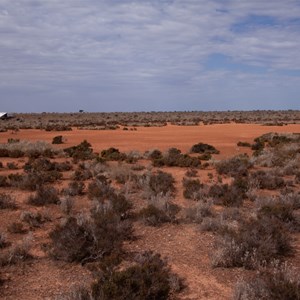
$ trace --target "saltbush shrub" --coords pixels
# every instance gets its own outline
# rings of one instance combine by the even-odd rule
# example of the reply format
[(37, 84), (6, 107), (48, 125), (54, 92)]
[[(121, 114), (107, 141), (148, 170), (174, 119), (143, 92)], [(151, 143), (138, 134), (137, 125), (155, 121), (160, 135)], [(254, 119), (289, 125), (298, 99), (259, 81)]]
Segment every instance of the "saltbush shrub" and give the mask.
[(229, 230), (221, 239), (218, 250), (213, 258), (213, 265), (217, 267), (244, 267), (250, 269), (254, 269), (263, 264), (271, 261), (276, 258), (278, 258), (292, 254), (291, 238), (281, 222), (275, 219), (267, 217), (263, 217), (258, 219), (252, 219), (242, 222), (238, 230)]
[(199, 200), (200, 200), (201, 195), (200, 191), (203, 187), (203, 184), (201, 184), (199, 179), (193, 179), (183, 178), (183, 185), (184, 191), (183, 189), (183, 194), (186, 199)]
[(106, 272), (92, 284), (92, 293), (93, 299), (99, 299), (108, 300), (113, 299), (117, 300), (134, 299), (156, 299), (165, 300), (170, 298), (172, 290), (171, 281), (172, 275), (170, 269), (165, 261), (161, 259), (160, 255), (152, 252), (147, 252), (140, 254), (136, 264), (127, 268), (128, 269), (110, 272)]
[(29, 196), (28, 201), (29, 204), (37, 206), (41, 206), (49, 204), (58, 204), (60, 201), (58, 194), (59, 194), (58, 190), (53, 187), (48, 186), (46, 187), (42, 186), (38, 188), (35, 195), (33, 195)]
[(248, 170), (252, 167), (252, 163), (250, 161), (248, 156), (246, 155), (240, 155), (229, 159), (221, 161), (220, 162), (216, 164), (216, 169), (217, 171), (220, 175), (224, 174), (229, 175), (233, 177), (238, 177), (245, 176), (248, 174)]
[(149, 187), (153, 195), (165, 195), (168, 193), (172, 193), (176, 190), (175, 189), (174, 183), (175, 181), (172, 175), (169, 173), (159, 171), (155, 174), (151, 174), (150, 176), (149, 183)]
[(199, 143), (194, 145), (193, 145), (191, 149), (191, 153), (212, 154), (218, 154), (221, 152), (218, 150), (213, 146), (208, 144), (203, 143)]
[(2, 193), (0, 193), (0, 209), (16, 209), (17, 207), (15, 200), (8, 194)]

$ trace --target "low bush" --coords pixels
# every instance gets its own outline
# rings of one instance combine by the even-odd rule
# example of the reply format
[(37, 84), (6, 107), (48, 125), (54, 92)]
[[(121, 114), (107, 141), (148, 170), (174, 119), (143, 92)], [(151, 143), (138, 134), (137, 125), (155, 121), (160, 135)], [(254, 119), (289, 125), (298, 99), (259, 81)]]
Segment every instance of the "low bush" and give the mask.
[(240, 155), (229, 159), (221, 161), (220, 162), (216, 164), (216, 169), (217, 171), (220, 175), (224, 174), (229, 175), (233, 177), (238, 177), (245, 176), (248, 174), (248, 170), (252, 167), (252, 163), (250, 161), (248, 156), (246, 155)]
[(11, 233), (19, 234), (23, 234), (27, 232), (27, 231), (24, 227), (23, 223), (17, 221), (12, 223), (8, 226), (8, 231)]
[(262, 299), (271, 300), (281, 300), (285, 299), (290, 300), (300, 300), (300, 279), (299, 272), (295, 269), (287, 264), (278, 264), (276, 261), (271, 268), (266, 268), (259, 271), (258, 275), (254, 278), (249, 278), (248, 280), (240, 281), (236, 286), (234, 290), (234, 299), (237, 300), (249, 299), (250, 300)]
[(72, 181), (68, 184), (68, 188), (67, 188), (63, 190), (64, 194), (71, 196), (82, 195), (84, 195), (85, 184), (81, 181)]
[(59, 225), (49, 234), (52, 241), (51, 254), (54, 258), (70, 262), (79, 262), (84, 263), (98, 261), (113, 253), (119, 253), (122, 251), (121, 247), (124, 240), (131, 238), (132, 233), (130, 221), (121, 221), (121, 218), (111, 209), (101, 206), (92, 211), (91, 218), (83, 220), (72, 217), (67, 218), (64, 222)]
[(164, 211), (151, 204), (139, 212), (139, 216), (143, 221), (146, 225), (153, 226), (158, 226), (164, 223), (170, 222), (170, 218), (168, 217)]
[(259, 219), (252, 219), (242, 222), (237, 230), (230, 230), (221, 238), (218, 250), (213, 258), (213, 265), (216, 267), (244, 267), (250, 269), (255, 269), (259, 266), (265, 263), (268, 263), (274, 259), (290, 255), (293, 249), (291, 243), (291, 239), (288, 233), (283, 226), (281, 222), (272, 218), (264, 217)]
[(65, 152), (76, 161), (81, 160), (89, 160), (94, 158), (96, 156), (94, 155), (93, 154), (93, 149), (91, 148), (91, 144), (85, 140), (84, 141), (79, 144), (79, 145), (71, 147), (64, 149), (64, 153)]
[(7, 241), (6, 235), (2, 232), (0, 232), (0, 249), (7, 247), (9, 244)]
[(9, 185), (8, 179), (7, 176), (0, 175), (0, 187), (8, 187)]
[(196, 207), (191, 207), (186, 209), (185, 213), (186, 215), (186, 219), (192, 222), (194, 222), (200, 224), (201, 224), (204, 219), (208, 217), (212, 217), (214, 214), (212, 208), (212, 203), (210, 202), (199, 202)]
[(92, 293), (93, 299), (99, 299), (108, 300), (113, 299), (117, 300), (132, 299), (158, 299), (162, 300), (166, 299), (170, 299), (172, 288), (171, 282), (172, 280), (172, 274), (169, 267), (167, 265), (166, 261), (162, 260), (159, 254), (156, 254), (152, 252), (146, 252), (139, 255), (136, 264), (120, 271), (106, 272), (92, 284)]
[(200, 200), (201, 196), (201, 192), (200, 192), (203, 187), (203, 184), (200, 183), (199, 179), (191, 179), (183, 178), (183, 185), (184, 191), (183, 189), (183, 194), (186, 199), (199, 200)]
[(201, 160), (200, 162), (199, 158), (189, 156), (188, 154), (182, 154), (180, 150), (175, 148), (170, 148), (166, 154), (164, 155), (158, 155), (160, 154), (153, 155), (153, 151), (151, 156), (150, 154), (150, 157), (155, 157), (152, 160), (153, 165), (157, 167), (166, 166), (173, 167), (177, 166), (178, 167), (190, 167), (195, 168), (200, 166), (201, 164)]
[(0, 209), (16, 209), (17, 207), (15, 200), (8, 194), (0, 193)]
[(251, 144), (247, 142), (243, 142), (239, 141), (237, 144), (238, 147), (251, 147)]
[(55, 136), (52, 141), (52, 144), (63, 144), (64, 143), (63, 138), (63, 136), (59, 135), (60, 136)]
[(193, 145), (190, 151), (192, 152), (190, 153), (212, 154), (218, 154), (221, 152), (218, 150), (213, 146), (208, 144), (203, 143), (199, 143), (194, 145)]
[(185, 176), (190, 177), (197, 177), (198, 173), (198, 172), (195, 168), (191, 168), (187, 170), (185, 174)]
[(106, 150), (101, 151), (101, 156), (104, 160), (121, 161), (125, 160), (127, 157), (125, 153), (121, 153), (118, 149), (112, 147)]
[(285, 185), (285, 181), (280, 177), (276, 175), (271, 172), (267, 172), (262, 170), (259, 170), (250, 174), (252, 175), (250, 176), (252, 180), (256, 180), (260, 189), (277, 190), (275, 189), (283, 188)]
[(32, 228), (39, 228), (41, 225), (50, 220), (49, 216), (46, 215), (41, 212), (23, 211), (20, 217), (21, 221), (26, 222)]
[(32, 254), (31, 256), (30, 251), (32, 244), (32, 236), (30, 235), (26, 237), (22, 240), (22, 241), (12, 246), (0, 255), (0, 266), (4, 266), (9, 265), (20, 263), (32, 258)]
[(33, 196), (34, 195), (29, 196), (28, 201), (29, 204), (37, 206), (41, 206), (49, 204), (58, 204), (60, 201), (58, 194), (58, 190), (52, 187), (46, 187), (42, 186), (38, 188), (35, 195)]
[(174, 183), (175, 181), (172, 175), (169, 173), (159, 171), (155, 174), (151, 174), (149, 180), (149, 187), (151, 191), (154, 196), (159, 195), (165, 195), (168, 193), (172, 193), (176, 190), (175, 189)]
[(12, 162), (8, 162), (7, 164), (7, 168), (11, 170), (17, 170), (18, 169), (18, 165), (16, 163)]
[(63, 213), (67, 214), (65, 215), (70, 215), (73, 209), (74, 205), (74, 199), (70, 197), (64, 197), (66, 198), (62, 198), (60, 203), (60, 207)]

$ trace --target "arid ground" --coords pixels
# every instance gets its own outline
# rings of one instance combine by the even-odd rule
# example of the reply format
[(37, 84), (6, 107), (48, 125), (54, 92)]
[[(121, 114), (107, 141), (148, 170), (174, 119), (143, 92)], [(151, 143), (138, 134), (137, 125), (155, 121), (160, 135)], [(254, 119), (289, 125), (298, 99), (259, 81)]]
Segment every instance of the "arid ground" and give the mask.
[[(167, 259), (172, 271), (183, 280), (185, 288), (175, 296), (179, 299), (232, 299), (234, 286), (238, 281), (255, 275), (256, 270), (250, 270), (246, 267), (213, 267), (212, 258), (216, 249), (217, 234), (213, 231), (201, 230), (201, 222), (187, 220), (186, 212), (190, 207), (196, 210), (200, 200), (187, 199), (183, 196), (184, 188), (182, 182), (189, 168), (174, 166), (153, 167), (150, 159), (143, 157), (134, 162), (144, 167), (147, 172), (155, 172), (159, 169), (172, 175), (174, 179), (175, 193), (170, 200), (180, 208), (175, 222), (168, 222), (155, 226), (150, 226), (138, 218), (133, 220), (133, 229), (134, 239), (123, 242), (125, 252), (132, 253), (150, 250), (157, 252)], [(0, 193), (9, 194), (15, 201), (16, 209), (0, 209), (0, 233), (3, 233), (9, 245), (0, 249), (3, 253), (24, 239), (30, 239), (31, 247), (29, 251), (31, 258), (24, 260), (20, 259), (15, 263), (2, 263), (0, 277), (3, 282), (0, 286), (0, 299), (72, 299), (65, 296), (74, 285), (88, 285), (93, 280), (90, 270), (80, 263), (54, 259), (49, 253), (49, 246), (52, 242), (48, 234), (67, 216), (59, 204), (49, 204), (37, 206), (28, 203), (28, 197), (36, 192), (9, 184), (0, 187)], [(53, 145), (54, 149), (62, 149), (80, 144), (84, 139), (89, 142), (96, 154), (111, 147), (117, 148), (122, 152), (138, 151), (142, 155), (149, 150), (158, 149), (164, 152), (171, 148), (176, 148), (188, 154), (192, 146), (200, 142), (214, 146), (221, 154), (213, 154), (210, 160), (200, 162), (208, 166), (197, 169), (196, 178), (205, 186), (217, 185), (220, 181), (230, 184), (235, 177), (228, 174), (218, 174), (215, 165), (218, 161), (246, 153), (251, 157), (253, 150), (249, 147), (236, 146), (239, 141), (253, 144), (255, 138), (271, 132), (281, 134), (300, 133), (300, 124), (291, 124), (284, 126), (264, 126), (257, 124), (231, 124), (222, 124), (191, 126), (168, 125), (163, 127), (139, 127), (135, 130), (122, 130), (122, 128), (115, 130), (77, 130), (57, 132), (34, 129), (23, 129), (16, 131), (0, 132), (0, 144), (6, 144), (9, 138), (33, 142), (44, 141), (50, 144), (55, 136), (62, 135), (65, 143), (58, 145)], [(112, 186), (120, 192), (124, 192), (133, 205), (133, 211), (137, 212), (146, 206), (149, 200), (143, 197), (143, 192), (130, 191), (131, 183), (118, 182), (116, 175), (118, 168), (131, 173), (131, 164), (125, 162), (107, 161), (103, 173), (112, 180)], [(74, 163), (72, 158), (59, 155), (50, 160), (54, 162), (70, 162), (72, 169), (61, 171), (62, 177), (51, 183), (59, 192), (60, 199), (65, 195), (63, 191), (74, 178), (74, 173), (81, 161)], [(299, 182), (294, 179), (294, 173), (285, 172), (282, 176), (284, 183), (278, 189), (258, 188), (257, 195), (262, 196), (279, 195), (284, 188), (289, 188), (290, 192), (299, 196)], [(22, 157), (0, 157), (0, 162), (4, 165), (0, 169), (0, 176), (19, 173), (24, 175), (24, 166), (29, 161), (26, 155)], [(76, 216), (90, 211), (91, 203), (87, 196), (88, 186), (95, 178), (94, 172), (92, 176), (82, 180), (85, 186), (82, 195), (73, 195), (74, 205), (71, 215)], [(291, 232), (292, 240), (293, 254), (284, 259), (300, 270), (300, 235), (298, 229)], [(20, 217), (24, 211), (38, 212), (46, 216), (44, 221), (35, 226)], [(255, 202), (246, 197), (242, 205), (238, 205), (242, 215), (253, 214), (257, 211)], [(215, 201), (210, 208), (216, 216), (229, 208)], [(25, 233), (8, 230), (13, 222), (23, 222)], [(255, 164), (251, 172), (264, 169), (272, 170), (271, 166)], [(10, 168), (8, 163), (15, 163), (15, 168)], [(88, 166), (94, 164), (87, 159)], [(297, 207), (294, 213), (299, 215)], [(242, 177), (247, 181), (249, 177)]]

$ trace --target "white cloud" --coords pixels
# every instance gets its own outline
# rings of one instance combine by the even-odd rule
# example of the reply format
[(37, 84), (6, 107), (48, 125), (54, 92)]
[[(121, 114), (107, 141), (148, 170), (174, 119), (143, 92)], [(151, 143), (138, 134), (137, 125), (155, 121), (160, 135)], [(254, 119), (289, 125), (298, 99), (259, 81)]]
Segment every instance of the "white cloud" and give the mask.
[[(68, 99), (66, 91), (82, 89), (88, 95), (100, 95), (104, 90), (107, 97), (134, 98), (136, 102), (139, 97), (149, 99), (142, 92), (149, 92), (157, 97), (161, 94), (166, 94), (157, 103), (166, 99), (174, 99), (184, 94), (195, 100), (199, 91), (212, 98), (216, 96), (222, 98), (222, 93), (215, 92), (218, 86), (246, 89), (253, 82), (262, 89), (264, 85), (273, 84), (281, 86), (283, 75), (277, 75), (288, 70), (300, 70), (300, 24), (289, 22), (300, 16), (299, 1), (286, 0), (267, 1), (251, 0), (213, 1), (195, 0), (159, 1), (73, 0), (30, 1), (26, 0), (0, 0), (0, 60), (0, 95), (15, 90), (25, 88), (37, 91), (57, 89), (57, 98)], [(212, 53), (221, 53), (232, 58), (237, 64), (262, 67), (266, 69), (266, 74), (262, 75), (249, 74), (246, 69), (237, 71), (231, 70), (207, 70), (204, 63)], [(238, 32), (232, 31), (232, 25), (241, 23), (251, 15), (258, 15), (271, 17), (277, 20), (276, 26), (252, 26), (249, 30)], [(293, 77), (289, 82), (289, 88), (295, 91), (294, 81)], [(279, 74), (270, 76), (271, 71)]]

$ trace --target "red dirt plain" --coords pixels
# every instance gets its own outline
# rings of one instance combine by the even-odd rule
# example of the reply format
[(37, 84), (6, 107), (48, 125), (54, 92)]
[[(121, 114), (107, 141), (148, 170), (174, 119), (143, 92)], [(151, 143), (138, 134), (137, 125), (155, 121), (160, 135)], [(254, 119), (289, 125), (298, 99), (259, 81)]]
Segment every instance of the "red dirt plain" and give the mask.
[(193, 144), (201, 142), (211, 144), (221, 151), (220, 158), (235, 155), (241, 152), (249, 152), (249, 148), (240, 148), (236, 145), (238, 141), (248, 142), (252, 143), (254, 138), (269, 132), (286, 133), (291, 133), (300, 132), (300, 124), (294, 124), (283, 126), (264, 126), (256, 124), (238, 124), (232, 123), (230, 124), (200, 125), (201, 126), (182, 126), (170, 125), (163, 127), (138, 127), (136, 131), (112, 130), (81, 130), (73, 129), (72, 131), (56, 132), (47, 132), (43, 130), (21, 130), (17, 133), (13, 133), (9, 131), (5, 133), (0, 133), (0, 143), (6, 143), (8, 138), (17, 138), (24, 140), (36, 141), (41, 140), (51, 143), (54, 136), (61, 135), (67, 139), (66, 143), (59, 146), (61, 148), (77, 145), (85, 139), (91, 143), (96, 152), (110, 147), (114, 147), (124, 152), (133, 150), (144, 151), (156, 148), (162, 150), (167, 150), (168, 148), (175, 147), (187, 153)]

